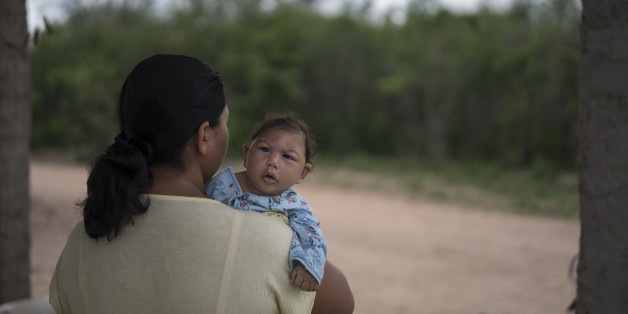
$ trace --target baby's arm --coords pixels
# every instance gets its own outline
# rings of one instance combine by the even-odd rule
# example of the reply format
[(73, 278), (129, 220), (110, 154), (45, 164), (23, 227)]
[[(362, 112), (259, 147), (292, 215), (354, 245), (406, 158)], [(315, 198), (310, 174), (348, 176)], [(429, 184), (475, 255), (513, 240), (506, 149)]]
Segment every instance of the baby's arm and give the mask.
[[(291, 276), (291, 280), (297, 287), (304, 282), (301, 278), (305, 278), (305, 273), (315, 279), (317, 284), (320, 284), (323, 275), (327, 249), (322, 233), (319, 222), (314, 218), (309, 204), (299, 195), (295, 191), (291, 190), (289, 194), (284, 196), (287, 199), (291, 199), (291, 204), (290, 208), (285, 208), (284, 212), (289, 220), (289, 224), (294, 232), (293, 238), (290, 250)], [(296, 281), (292, 280), (297, 277)]]
[(301, 226), (294, 219), (290, 219), (290, 226), (294, 232), (293, 238), (290, 251), (290, 262), (292, 269), (290, 273), (290, 277), (291, 283), (305, 291), (316, 291), (322, 279), (326, 257), (326, 245), (319, 232), (316, 236), (312, 235), (311, 228), (306, 232), (308, 229)]
[(309, 273), (301, 263), (297, 263), (293, 269), (290, 273), (290, 279), (292, 284), (297, 287), (304, 291), (318, 291), (319, 283), (313, 275)]

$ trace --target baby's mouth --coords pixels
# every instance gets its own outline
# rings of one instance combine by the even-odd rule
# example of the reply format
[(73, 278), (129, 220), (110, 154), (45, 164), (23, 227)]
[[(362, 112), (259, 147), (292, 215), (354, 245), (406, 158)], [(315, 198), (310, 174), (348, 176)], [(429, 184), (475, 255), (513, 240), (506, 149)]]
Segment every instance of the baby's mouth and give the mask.
[(277, 180), (274, 175), (270, 174), (267, 174), (263, 176), (263, 180), (267, 183), (273, 183), (277, 181)]

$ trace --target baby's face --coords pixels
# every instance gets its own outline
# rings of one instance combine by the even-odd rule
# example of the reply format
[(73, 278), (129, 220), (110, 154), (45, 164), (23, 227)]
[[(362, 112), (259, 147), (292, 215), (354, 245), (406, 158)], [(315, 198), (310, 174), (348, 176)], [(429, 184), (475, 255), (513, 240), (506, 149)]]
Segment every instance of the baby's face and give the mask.
[(277, 128), (270, 128), (260, 133), (254, 141), (250, 144), (245, 145), (244, 150), (244, 166), (246, 170), (245, 184), (249, 192), (260, 195), (273, 196), (278, 195), (295, 184), (300, 183), (311, 169), (311, 164), (306, 163), (305, 148), (305, 139), (303, 134), (299, 132), (289, 131)]

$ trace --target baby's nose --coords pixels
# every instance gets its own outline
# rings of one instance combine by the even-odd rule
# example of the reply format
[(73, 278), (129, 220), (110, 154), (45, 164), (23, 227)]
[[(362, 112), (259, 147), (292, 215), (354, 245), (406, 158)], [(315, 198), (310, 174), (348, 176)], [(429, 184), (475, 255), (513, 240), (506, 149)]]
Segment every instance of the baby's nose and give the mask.
[(268, 158), (267, 165), (270, 166), (276, 167), (278, 164), (278, 158), (280, 158), (276, 155), (272, 155)]

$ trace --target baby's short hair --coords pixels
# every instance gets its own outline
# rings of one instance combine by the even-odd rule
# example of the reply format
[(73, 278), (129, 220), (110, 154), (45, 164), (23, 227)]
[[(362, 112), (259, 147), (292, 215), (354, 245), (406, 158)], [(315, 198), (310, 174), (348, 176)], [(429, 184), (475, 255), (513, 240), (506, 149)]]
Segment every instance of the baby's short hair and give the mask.
[(306, 162), (311, 164), (313, 158), (317, 152), (317, 146), (313, 134), (310, 133), (308, 125), (294, 113), (290, 112), (284, 113), (268, 113), (263, 121), (257, 124), (254, 131), (251, 136), (250, 141), (252, 141), (264, 131), (275, 127), (284, 130), (303, 134), (305, 141), (305, 152)]

